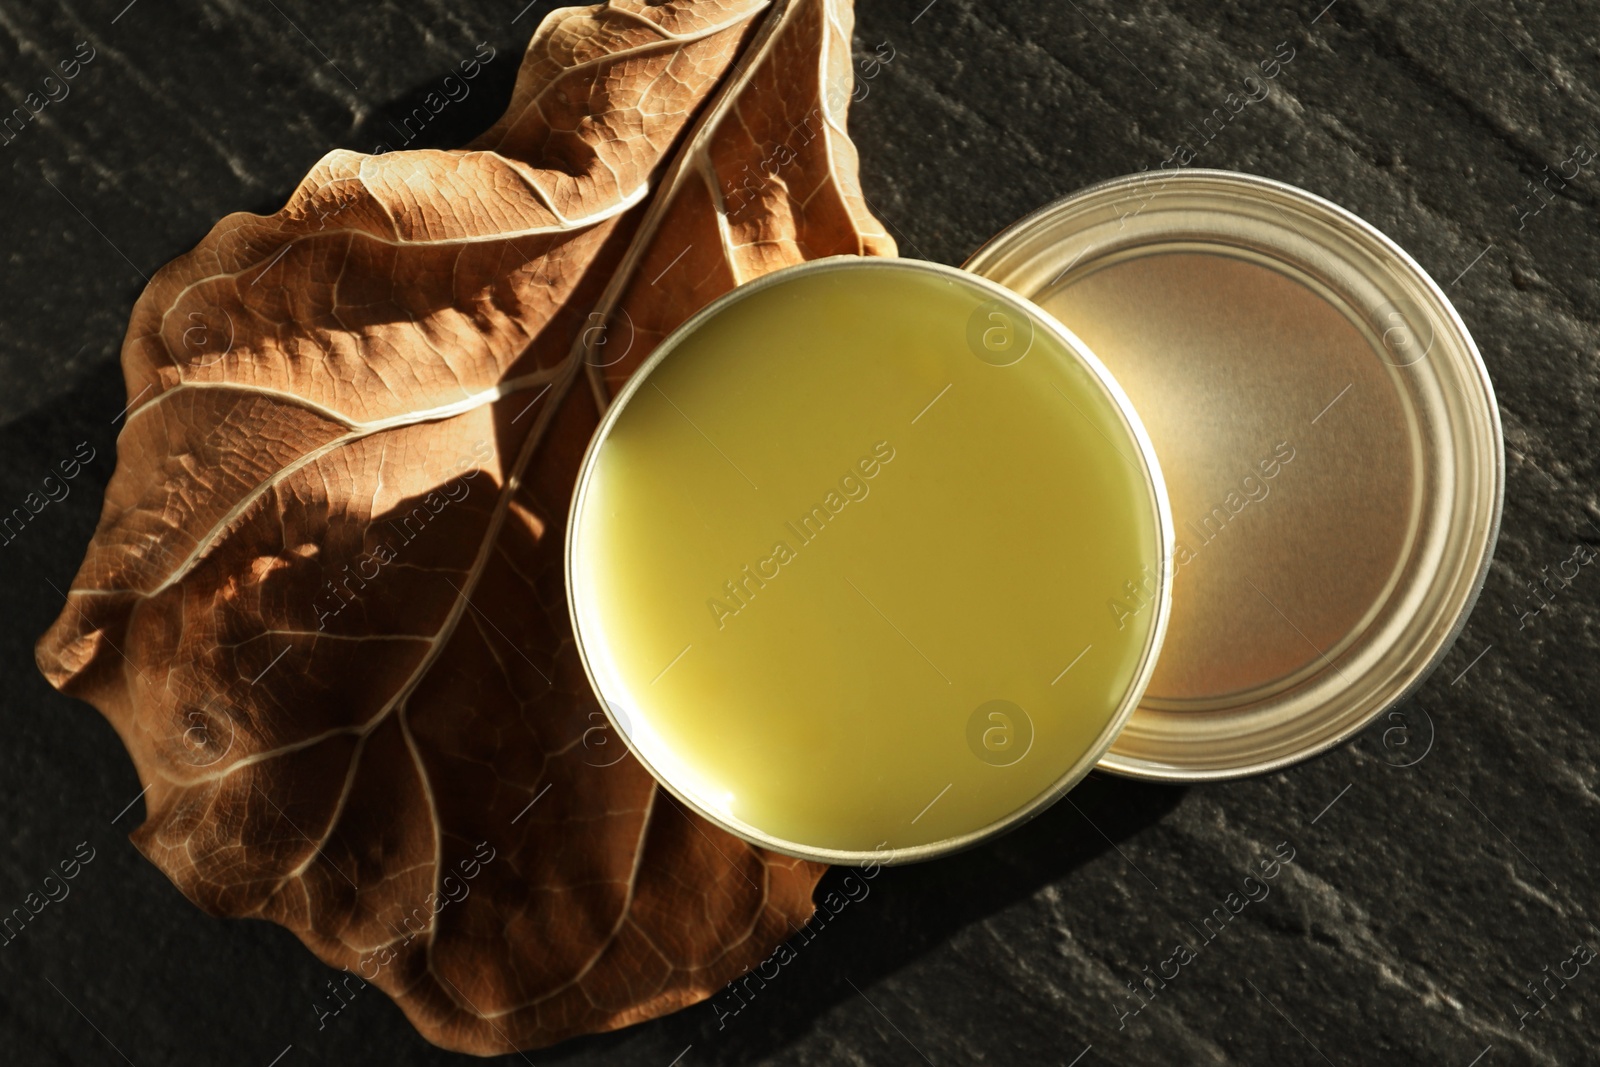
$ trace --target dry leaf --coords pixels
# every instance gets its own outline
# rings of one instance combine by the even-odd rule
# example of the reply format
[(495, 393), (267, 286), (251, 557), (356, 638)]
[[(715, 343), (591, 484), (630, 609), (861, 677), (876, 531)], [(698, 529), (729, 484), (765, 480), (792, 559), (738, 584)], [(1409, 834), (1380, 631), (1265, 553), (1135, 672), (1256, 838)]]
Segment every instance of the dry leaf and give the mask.
[(810, 916), (819, 866), (757, 850), (682, 810), (612, 739), (573, 650), (561, 565), (562, 534), (577, 467), (607, 394), (669, 330), (740, 280), (811, 257), (894, 251), (861, 199), (843, 117), (851, 86), (849, 0), (619, 0), (551, 13), (532, 40), (507, 114), (468, 150), (327, 155), (275, 216), (232, 215), (154, 279), (137, 304), (122, 354), (130, 408), (98, 529), (61, 616), (39, 645), (40, 666), (56, 687), (95, 703), (117, 729), (149, 790), (135, 844), (197, 904), (215, 914), (269, 918), (293, 929), (322, 959), (383, 987), (431, 1041), (484, 1055), (630, 1024), (700, 1000), (763, 957)]

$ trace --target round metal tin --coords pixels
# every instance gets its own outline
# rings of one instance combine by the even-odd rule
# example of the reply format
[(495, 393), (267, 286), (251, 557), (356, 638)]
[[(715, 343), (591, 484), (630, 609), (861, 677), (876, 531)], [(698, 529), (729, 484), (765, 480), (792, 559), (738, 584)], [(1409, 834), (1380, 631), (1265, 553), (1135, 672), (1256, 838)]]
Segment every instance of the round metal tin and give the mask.
[[(716, 300), (695, 315), (660, 343), (654, 352), (609, 407), (591, 441), (582, 465), (575, 489), (566, 538), (565, 561), (569, 607), (578, 653), (591, 685), (600, 698), (611, 725), (626, 741), (630, 750), (661, 784), (685, 804), (713, 823), (750, 842), (788, 854), (823, 862), (851, 864), (903, 862), (928, 858), (949, 853), (979, 843), (1012, 827), (1043, 810), (1079, 781), (1102, 759), (1136, 707), (1153, 671), (1169, 611), (1172, 558), (1172, 523), (1160, 469), (1148, 437), (1132, 407), (1114, 379), (1094, 356), (1068, 331), (1062, 328), (1056, 321), (1010, 290), (969, 272), (935, 264), (911, 260), (879, 259), (864, 259), (857, 257), (836, 257), (802, 264), (776, 272), (740, 286)], [(611, 630), (619, 617), (617, 613), (626, 611), (628, 603), (608, 600), (596, 593), (597, 554), (585, 558), (585, 553), (598, 553), (598, 549), (586, 548), (586, 524), (596, 521), (595, 515), (616, 513), (608, 510), (615, 497), (607, 498), (602, 490), (597, 490), (598, 470), (602, 468), (602, 458), (613, 439), (619, 435), (635, 406), (654, 401), (654, 394), (646, 389), (653, 384), (664, 398), (676, 389), (674, 383), (683, 379), (673, 377), (675, 360), (680, 360), (680, 352), (699, 331), (715, 328), (721, 318), (740, 313), (740, 308), (748, 302), (763, 299), (766, 295), (783, 292), (785, 287), (799, 279), (835, 275), (848, 282), (867, 271), (894, 272), (910, 277), (937, 282), (973, 305), (972, 318), (964, 308), (957, 331), (963, 339), (962, 343), (969, 349), (975, 344), (972, 323), (977, 321), (977, 312), (986, 313), (983, 324), (986, 328), (996, 314), (1007, 316), (1014, 326), (1024, 320), (1031, 324), (1029, 336), (1039, 339), (1050, 338), (1049, 344), (1035, 342), (1031, 349), (1035, 368), (1040, 367), (1039, 360), (1058, 360), (1063, 370), (1077, 376), (1072, 380), (1085, 382), (1110, 421), (1103, 423), (1104, 427), (1113, 429), (1109, 435), (1093, 421), (1075, 431), (1080, 448), (1108, 453), (1099, 461), (1114, 468), (1121, 462), (1128, 462), (1136, 473), (1134, 484), (1140, 486), (1129, 499), (1140, 498), (1139, 513), (1150, 516), (1152, 553), (1148, 561), (1150, 569), (1144, 576), (1142, 593), (1146, 613), (1140, 620), (1141, 626), (1148, 626), (1147, 635), (1141, 644), (1132, 649), (1126, 662), (1127, 680), (1126, 686), (1109, 693), (1110, 713), (1102, 728), (1095, 727), (1090, 735), (1092, 739), (1085, 747), (1057, 757), (1046, 756), (1046, 765), (1037, 765), (1040, 754), (1030, 734), (1030, 750), (1037, 766), (1028, 773), (1038, 773), (1041, 786), (1021, 804), (986, 823), (972, 826), (937, 840), (925, 840), (912, 837), (913, 833), (927, 830), (929, 824), (914, 825), (934, 804), (925, 804), (921, 794), (903, 799), (915, 801), (902, 815), (896, 815), (893, 825), (885, 822), (882, 842), (878, 847), (846, 848), (832, 847), (772, 832), (770, 828), (739, 818), (718, 802), (715, 795), (703, 785), (703, 780), (685, 768), (684, 762), (652, 725), (651, 701), (659, 698), (652, 695), (651, 687), (656, 683), (649, 680), (648, 673), (641, 674), (637, 682), (625, 678), (617, 663), (618, 657)], [(974, 696), (1002, 697), (1008, 695), (1003, 691), (963, 694), (963, 687), (976, 690), (988, 686), (997, 690), (1006, 689), (1006, 679), (991, 677), (986, 681), (973, 682), (972, 678), (996, 674), (992, 664), (984, 664), (981, 659), (968, 652), (958, 664), (945, 663), (943, 671), (929, 660), (929, 664), (942, 675), (947, 671), (955, 677), (946, 680), (952, 685), (953, 698), (926, 698), (916, 694), (902, 694), (900, 699), (910, 707), (922, 707), (923, 712), (916, 728), (924, 732), (935, 732), (943, 739), (948, 733), (948, 741), (940, 740), (940, 744), (950, 749), (960, 749), (960, 753), (948, 753), (941, 749), (941, 757), (949, 755), (952, 759), (971, 760), (980, 775), (1006, 773), (999, 765), (985, 766), (989, 762), (974, 749), (969, 754), (972, 717), (991, 704), (1004, 701), (979, 702)], [(895, 393), (892, 403), (883, 405), (883, 418), (899, 428), (893, 432), (907, 434), (900, 446), (908, 457), (899, 460), (900, 465), (914, 463), (912, 432), (946, 432), (930, 421), (919, 427), (912, 425), (933, 406), (928, 401), (939, 388), (936, 382), (928, 389), (930, 382), (906, 382), (905, 396)], [(661, 538), (666, 539), (679, 536), (708, 537), (712, 529), (719, 521), (719, 513), (726, 517), (741, 509), (772, 507), (771, 501), (757, 501), (764, 494), (752, 491), (747, 496), (729, 497), (732, 502), (725, 505), (714, 499), (708, 510), (696, 504), (697, 522), (684, 524), (685, 529), (680, 530), (662, 517), (659, 511), (652, 514)], [(717, 729), (738, 729), (741, 722), (761, 715), (763, 711), (759, 699), (743, 705), (731, 701), (720, 685), (713, 685), (706, 692), (705, 714), (713, 720)], [(1029, 664), (1029, 684), (1039, 694), (1061, 693), (1065, 690), (1050, 690), (1052, 674), (1057, 680), (1068, 671), (1058, 669), (1064, 665), (1071, 669), (1073, 664), (1069, 662), (1085, 639), (1069, 628), (1065, 632), (1074, 634), (1074, 643), (1068, 646), (1064, 640), (1060, 649), (1048, 663)], [(709, 420), (714, 414), (702, 415), (702, 411), (680, 393), (675, 400), (668, 400), (692, 429), (682, 428), (682, 434), (689, 435), (698, 432), (708, 445), (722, 452), (722, 446), (710, 444), (718, 434), (717, 425)], [(1039, 405), (1052, 404), (1047, 417), (1065, 424), (1081, 419), (1090, 419), (1081, 408), (1074, 414), (1073, 409), (1076, 405), (1064, 394), (1060, 399), (1050, 396), (1044, 380), (1035, 381), (1035, 392), (1030, 401)], [(762, 439), (769, 437), (787, 442), (804, 439), (807, 453), (827, 454), (830, 440), (796, 434), (796, 429), (775, 418), (757, 434)], [(971, 360), (979, 375), (1000, 375), (1017, 373), (1013, 366), (1023, 357), (1007, 355), (1004, 359), (996, 359), (974, 349), (964, 359)], [(887, 627), (900, 628), (890, 617), (901, 613), (895, 604), (872, 604), (872, 610), (877, 611), (888, 625), (884, 630), (885, 653), (911, 655), (897, 643), (903, 638), (908, 644), (911, 639), (902, 633), (898, 638)], [(1110, 617), (1099, 614), (1099, 607), (1086, 593), (1078, 615), (1086, 620), (1083, 627), (1098, 626), (1097, 635), (1112, 623)], [(766, 334), (769, 339), (764, 346), (750, 349), (748, 358), (761, 367), (763, 360), (775, 367), (771, 337), (786, 328), (767, 328)], [(824, 774), (815, 782), (816, 796), (821, 797), (829, 790), (835, 790), (844, 777), (854, 772), (844, 768), (834, 768), (832, 780)], [(938, 482), (936, 471), (919, 472), (918, 477), (938, 487), (951, 500), (964, 494), (957, 494), (958, 483), (952, 481)], [(950, 620), (935, 610), (927, 613), (929, 617), (912, 616), (914, 626), (920, 625), (924, 629), (912, 631), (920, 636), (929, 626), (950, 625)], [(823, 640), (817, 639), (815, 669), (822, 672), (829, 669), (829, 652)], [(1057, 699), (1049, 714), (1054, 717), (1071, 717), (1078, 714), (1078, 709)], [(1017, 546), (999, 543), (985, 546), (991, 554), (1015, 559)], [(813, 566), (813, 580), (827, 579), (841, 584), (848, 574), (825, 574), (830, 568)], [(889, 744), (877, 758), (881, 769), (885, 760), (905, 762), (903, 753), (896, 753), (894, 744)], [(795, 348), (820, 342), (807, 329), (805, 320), (796, 320), (801, 323), (799, 330), (806, 334), (796, 341)], [(1003, 630), (1008, 623), (1003, 612), (981, 621), (982, 626)], [(1045, 566), (1070, 569), (1074, 561), (1058, 559), (1064, 554), (1058, 552), (1045, 554), (1057, 559), (1041, 561)], [(774, 743), (759, 751), (763, 759), (781, 760), (786, 754)], [(1085, 581), (1125, 577), (1120, 571), (1116, 575), (1086, 574), (1081, 566), (1073, 573)], [(918, 580), (934, 586), (949, 581), (951, 575), (925, 574)], [(939, 783), (930, 780), (926, 799), (937, 803), (944, 794), (938, 793)], [(1031, 508), (1037, 506), (1038, 500), (1031, 502), (1021, 498), (1008, 498), (1008, 506)], [(1082, 517), (1087, 529), (1104, 521), (1105, 516), (1085, 513)], [(864, 723), (858, 719), (850, 725), (858, 735), (870, 734), (871, 723)], [(675, 648), (692, 638), (675, 632), (668, 644)], [(810, 639), (802, 628), (796, 626), (791, 640), (803, 643)], [(938, 648), (930, 646), (925, 653), (920, 647), (917, 651), (926, 660), (930, 654), (939, 659), (943, 658)], [(750, 471), (758, 481), (766, 481), (756, 463), (751, 463)], [(893, 318), (892, 309), (881, 309), (874, 314), (877, 319)], [(1073, 488), (1067, 484), (1054, 487), (1058, 495), (1071, 493)], [(710, 641), (718, 639), (708, 631), (704, 636), (692, 636), (693, 641)], [(981, 507), (985, 498), (978, 493), (966, 502)], [(953, 793), (943, 804), (961, 803), (963, 798)], [(664, 663), (671, 653), (664, 643), (659, 654)], [(1004, 590), (998, 588), (994, 591), (996, 603), (1003, 603)], [(663, 444), (662, 437), (643, 434), (657, 445)], [(730, 479), (733, 491), (742, 492), (745, 487)], [(971, 700), (975, 707), (954, 706), (964, 699)], [(958, 393), (951, 393), (956, 399), (945, 399), (944, 404), (960, 403)], [(750, 390), (740, 394), (748, 403), (755, 394)], [(1108, 448), (1123, 453), (1120, 460), (1110, 455)], [(945, 648), (959, 647), (960, 640), (946, 642)], [(707, 451), (707, 463), (713, 466), (718, 461)], [(867, 320), (857, 320), (857, 328), (866, 328)], [(933, 685), (933, 689), (943, 694), (944, 685)], [(671, 480), (671, 472), (663, 470), (662, 478)], [(981, 570), (982, 560), (972, 560), (973, 565)], [(820, 556), (812, 559), (813, 564), (826, 562)], [(741, 465), (751, 462), (739, 453)], [(1117, 582), (1108, 585), (1108, 591), (1116, 591)], [(767, 674), (768, 665), (763, 664), (761, 674)], [(855, 605), (862, 612), (869, 610), (865, 606)], [(823, 549), (806, 549), (807, 552), (821, 552)], [(773, 497), (770, 487), (763, 485), (770, 490), (764, 496)], [(912, 468), (906, 467), (903, 472), (910, 475)], [(777, 682), (766, 682), (770, 690)], [(1120, 445), (1112, 437), (1117, 437), (1125, 443)], [(980, 329), (976, 335), (987, 337)], [(869, 517), (864, 514), (860, 517), (864, 522)], [(894, 490), (884, 488), (882, 492), (889, 493)], [(775, 772), (781, 764), (774, 762)], [(700, 606), (697, 600), (694, 606), (698, 611)], [(1058, 619), (1052, 625), (1058, 624), (1064, 620)], [(1016, 759), (1026, 764), (1022, 756)], [(915, 811), (922, 806), (922, 814)], [(699, 440), (688, 435), (688, 440)], [(694, 655), (685, 648), (685, 654)], [(777, 603), (767, 602), (776, 608)], [(820, 329), (815, 333), (825, 335)], [(970, 484), (962, 488), (972, 489)], [(790, 579), (791, 583), (801, 579)]]
[(1437, 284), (1400, 248), (1366, 222), (1321, 198), (1282, 183), (1239, 173), (1193, 170), (1130, 175), (1085, 189), (1024, 218), (984, 246), (965, 266), (1033, 300), (1080, 336), (1123, 386), (1152, 437), (1170, 495), (1176, 532), (1172, 617), (1156, 672), (1142, 702), (1099, 765), (1112, 772), (1148, 779), (1197, 781), (1271, 772), (1349, 739), (1415, 688), (1450, 648), (1482, 586), (1498, 532), (1504, 481), (1501, 425), (1489, 377), (1465, 326)]

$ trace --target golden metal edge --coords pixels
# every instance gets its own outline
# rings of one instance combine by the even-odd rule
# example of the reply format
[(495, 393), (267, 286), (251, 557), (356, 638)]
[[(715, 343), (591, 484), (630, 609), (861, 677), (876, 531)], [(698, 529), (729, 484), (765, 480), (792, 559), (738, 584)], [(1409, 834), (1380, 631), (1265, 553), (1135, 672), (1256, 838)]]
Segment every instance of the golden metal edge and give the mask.
[[(1303, 202), (1336, 220), (1383, 251), (1400, 271), (1410, 275), (1470, 358), (1458, 368), (1466, 372), (1463, 377), (1481, 387), (1479, 415), (1486, 419), (1493, 444), (1489, 471), (1493, 481), (1490, 505), (1471, 578), (1457, 583), (1463, 591), (1455, 620), (1435, 643), (1428, 658), (1405, 671), (1410, 675), (1393, 697), (1346, 727), (1293, 755), (1211, 770), (1158, 766), (1108, 755), (1097, 767), (1120, 777), (1179, 784), (1229, 780), (1276, 772), (1315, 758), (1351, 740), (1389, 710), (1403, 703), (1424, 684), (1453, 648), (1482, 593), (1497, 543), (1503, 514), (1505, 482), (1504, 434), (1493, 385), (1476, 343), (1457, 310), (1434, 279), (1406, 251), (1374, 225), (1337, 204), (1295, 185), (1244, 172), (1200, 168), (1179, 170), (1161, 178), (1161, 188), (1174, 181), (1181, 185), (1191, 181), (1223, 182)], [(1020, 239), (1070, 204), (1152, 182), (1148, 172), (1138, 172), (1101, 181), (1037, 208), (988, 240), (965, 261), (963, 269), (976, 270), (1006, 242)]]
[[(1101, 362), (1071, 331), (1023, 296), (967, 270), (914, 259), (841, 255), (804, 262), (769, 273), (722, 294), (670, 333), (631, 376), (603, 414), (582, 459), (569, 510), (563, 552), (568, 611), (576, 649), (588, 682), (613, 728), (657, 784), (709, 822), (754, 845), (789, 856), (836, 865), (894, 865), (945, 856), (971, 848), (1023, 824), (1056, 802), (1098, 765), (1137, 707), (1153, 674), (1170, 613), (1175, 535), (1165, 485), (1153, 446), (1128, 397)], [(631, 738), (613, 716), (609, 699), (598, 684), (586, 650), (573, 591), (576, 530), (597, 454), (617, 417), (652, 372), (682, 340), (726, 306), (799, 273), (856, 268), (863, 265), (923, 271), (972, 285), (1023, 309), (1067, 346), (1099, 383), (1136, 442), (1159, 529), (1158, 610), (1131, 686), (1094, 745), (1047, 789), (1011, 813), (983, 827), (951, 839), (895, 849), (860, 851), (813, 848), (767, 835), (755, 828), (711, 812), (673, 785), (635, 749)]]

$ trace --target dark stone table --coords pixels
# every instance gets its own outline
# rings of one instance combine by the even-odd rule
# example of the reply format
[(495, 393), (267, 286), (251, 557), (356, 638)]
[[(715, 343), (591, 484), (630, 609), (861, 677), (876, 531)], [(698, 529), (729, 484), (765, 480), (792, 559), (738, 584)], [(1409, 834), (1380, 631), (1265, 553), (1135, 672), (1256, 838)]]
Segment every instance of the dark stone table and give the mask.
[[(1596, 163), (1548, 197), (1532, 188), (1578, 148), (1600, 149), (1600, 20), (1582, 3), (1341, 0), (1300, 5), (1018, 0), (861, 0), (856, 48), (894, 51), (851, 117), (869, 198), (909, 254), (954, 264), (1024, 211), (1096, 180), (1156, 164), (1283, 42), (1294, 54), (1269, 93), (1201, 147), (1194, 163), (1283, 178), (1345, 205), (1394, 236), (1444, 285), (1479, 342), (1503, 405), (1509, 469), (1504, 531), (1483, 598), (1442, 668), (1404, 711), (1421, 761), (1402, 768), (1381, 730), (1291, 772), (1186, 790), (1097, 777), (1022, 831), (954, 859), (885, 872), (724, 1029), (707, 1007), (526, 1058), (540, 1063), (675, 1064), (1429, 1064), (1600, 1063), (1600, 967), (1583, 968), (1537, 1016), (1525, 990), (1585, 942), (1600, 949), (1593, 871), (1600, 858), (1600, 740), (1590, 729), (1600, 685), (1600, 578), (1586, 568), (1535, 614), (1528, 584), (1600, 536), (1595, 493), (1600, 272)], [(1, 911), (20, 903), (62, 859), (93, 853), (70, 889), (0, 950), (0, 1059), (19, 1064), (464, 1063), (423, 1043), (383, 995), (370, 989), (319, 1031), (314, 1006), (331, 973), (279, 927), (204, 917), (128, 845), (140, 787), (115, 735), (92, 709), (54, 694), (33, 668), (31, 643), (56, 614), (96, 518), (124, 398), (115, 355), (142, 277), (189, 247), (228, 210), (272, 211), (328, 147), (368, 148), (481, 40), (515, 56), (549, 0), (481, 0), (333, 5), (300, 0), (2, 0), (0, 80), (14, 103), (87, 40), (95, 52), (61, 99), (3, 145), (0, 510), (10, 510), (83, 442), (96, 458), (0, 555), (4, 576)], [(1282, 841), (1296, 851), (1266, 899), (1251, 905), (1148, 1003), (1129, 988)], [(430, 146), (454, 146), (489, 123), (508, 94), (514, 63), (491, 64), (471, 97), (425, 131)]]

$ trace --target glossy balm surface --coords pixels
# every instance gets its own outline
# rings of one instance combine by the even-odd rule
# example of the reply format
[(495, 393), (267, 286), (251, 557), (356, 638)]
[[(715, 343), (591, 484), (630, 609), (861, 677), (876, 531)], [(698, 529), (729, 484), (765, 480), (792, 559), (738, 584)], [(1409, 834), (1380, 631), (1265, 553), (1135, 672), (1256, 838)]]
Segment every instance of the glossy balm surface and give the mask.
[(1144, 686), (1161, 605), (1164, 533), (1158, 477), (1112, 390), (1051, 324), (958, 272), (865, 260), (789, 272), (748, 289), (672, 340), (620, 398), (593, 451), (579, 493), (568, 550), (573, 611), (590, 674), (637, 755), (682, 797), (734, 831), (803, 856), (936, 847), (982, 832), (1035, 805), (1093, 762)]

